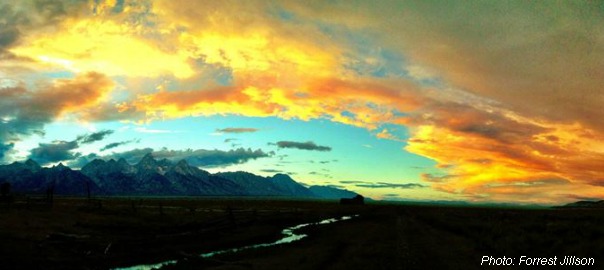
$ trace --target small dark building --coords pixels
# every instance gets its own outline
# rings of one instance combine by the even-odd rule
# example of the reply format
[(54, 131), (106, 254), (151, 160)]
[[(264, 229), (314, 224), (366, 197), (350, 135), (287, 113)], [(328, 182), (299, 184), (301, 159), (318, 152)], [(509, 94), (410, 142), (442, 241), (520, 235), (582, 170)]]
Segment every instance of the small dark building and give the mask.
[(364, 203), (364, 198), (362, 195), (358, 195), (352, 198), (341, 198), (340, 200), (340, 204), (345, 205), (363, 205)]

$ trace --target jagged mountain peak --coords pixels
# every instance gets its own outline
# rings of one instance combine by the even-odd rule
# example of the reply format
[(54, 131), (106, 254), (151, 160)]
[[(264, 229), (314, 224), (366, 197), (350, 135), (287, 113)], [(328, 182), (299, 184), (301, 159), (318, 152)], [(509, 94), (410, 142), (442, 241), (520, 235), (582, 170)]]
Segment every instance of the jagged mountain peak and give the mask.
[(57, 169), (64, 170), (69, 169), (70, 171), (70, 168), (66, 166), (61, 162), (57, 165), (52, 167)]
[(29, 169), (33, 171), (37, 171), (41, 169), (41, 166), (35, 161), (31, 159), (27, 159), (24, 163), (25, 166)]
[(141, 161), (146, 160), (154, 160), (155, 162), (155, 159), (152, 153), (153, 152), (148, 152), (150, 153), (145, 154), (141, 160)]
[(124, 165), (130, 165), (123, 157), (121, 158), (119, 158), (117, 162), (119, 163), (117, 164)]
[(178, 162), (177, 163), (175, 166), (178, 167), (188, 167), (190, 166), (186, 160), (184, 159), (183, 159)]
[(158, 161), (157, 160), (158, 165), (163, 166), (170, 166), (174, 164), (169, 160), (165, 158), (164, 158), (162, 159)]
[(152, 153), (147, 153), (139, 162), (137, 165), (139, 167), (153, 167), (157, 166), (157, 160), (153, 157)]
[(180, 174), (187, 175), (199, 175), (200, 173), (207, 174), (205, 171), (201, 170), (196, 167), (192, 166), (184, 159), (182, 159), (169, 169), (172, 171)]
[(30, 158), (28, 159), (24, 162), (25, 165), (32, 166), (39, 166), (39, 164), (35, 161)]
[(82, 166), (81, 171), (86, 172), (84, 171), (97, 170), (105, 165), (106, 163), (104, 160), (100, 159), (95, 159), (86, 164), (87, 165)]

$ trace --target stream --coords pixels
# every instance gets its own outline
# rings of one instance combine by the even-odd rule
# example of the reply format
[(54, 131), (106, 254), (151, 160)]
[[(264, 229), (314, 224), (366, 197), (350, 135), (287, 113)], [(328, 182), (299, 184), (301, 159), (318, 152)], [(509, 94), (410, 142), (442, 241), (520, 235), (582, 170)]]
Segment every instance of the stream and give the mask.
[[(267, 247), (284, 244), (295, 242), (307, 237), (307, 235), (301, 233), (299, 234), (295, 232), (303, 227), (328, 224), (351, 219), (359, 215), (354, 215), (352, 216), (343, 216), (339, 218), (331, 218), (322, 220), (318, 222), (306, 223), (286, 228), (281, 231), (283, 237), (275, 242), (256, 244), (235, 248), (221, 250), (200, 254), (200, 257), (205, 258), (209, 258), (213, 256), (228, 253), (234, 253), (249, 249), (253, 249)], [(138, 265), (122, 268), (114, 268), (114, 270), (145, 270), (158, 269), (164, 266), (175, 264), (179, 261), (177, 260), (170, 260), (154, 264)]]

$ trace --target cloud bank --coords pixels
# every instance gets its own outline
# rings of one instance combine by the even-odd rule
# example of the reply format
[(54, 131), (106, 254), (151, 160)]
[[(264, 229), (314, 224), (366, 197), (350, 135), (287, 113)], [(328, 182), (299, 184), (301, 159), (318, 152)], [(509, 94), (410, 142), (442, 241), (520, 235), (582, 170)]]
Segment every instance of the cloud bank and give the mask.
[(45, 165), (50, 163), (71, 161), (81, 156), (81, 153), (75, 152), (81, 145), (94, 143), (94, 142), (103, 140), (107, 136), (114, 132), (111, 130), (105, 130), (96, 132), (79, 136), (74, 141), (57, 141), (50, 143), (40, 143), (38, 147), (31, 149), (29, 157), (42, 165)]

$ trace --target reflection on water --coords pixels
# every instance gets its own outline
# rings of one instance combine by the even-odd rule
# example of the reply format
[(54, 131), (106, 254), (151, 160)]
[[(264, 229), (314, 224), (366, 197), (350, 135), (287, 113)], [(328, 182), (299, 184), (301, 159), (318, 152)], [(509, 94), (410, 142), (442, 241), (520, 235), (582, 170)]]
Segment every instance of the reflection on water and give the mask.
[(296, 230), (312, 225), (319, 225), (332, 223), (336, 222), (340, 220), (346, 220), (350, 219), (356, 216), (344, 216), (338, 219), (334, 218), (327, 219), (314, 223), (307, 223), (298, 225), (284, 229), (282, 233), (284, 237), (274, 242), (270, 243), (265, 243), (246, 246), (238, 248), (235, 248), (217, 251), (201, 254), (201, 257), (206, 258), (221, 254), (234, 252), (238, 252), (243, 250), (250, 249), (266, 247), (282, 244), (295, 242), (308, 236), (305, 234), (296, 234)]
[[(351, 216), (343, 216), (339, 218), (333, 218), (322, 220), (318, 222), (301, 224), (291, 227), (286, 228), (282, 231), (283, 237), (275, 242), (269, 243), (265, 243), (257, 244), (236, 248), (222, 250), (206, 253), (199, 255), (203, 258), (208, 258), (217, 255), (227, 253), (233, 253), (238, 252), (243, 250), (259, 248), (272, 246), (294, 242), (307, 237), (307, 234), (297, 234), (295, 231), (308, 226), (316, 225), (320, 225), (334, 223), (338, 221), (348, 220), (354, 217), (356, 217), (359, 215), (355, 215)], [(116, 270), (143, 270), (158, 269), (164, 266), (175, 264), (177, 263), (177, 260), (172, 260), (154, 264), (142, 265), (138, 265), (130, 267), (122, 268), (116, 268)]]

